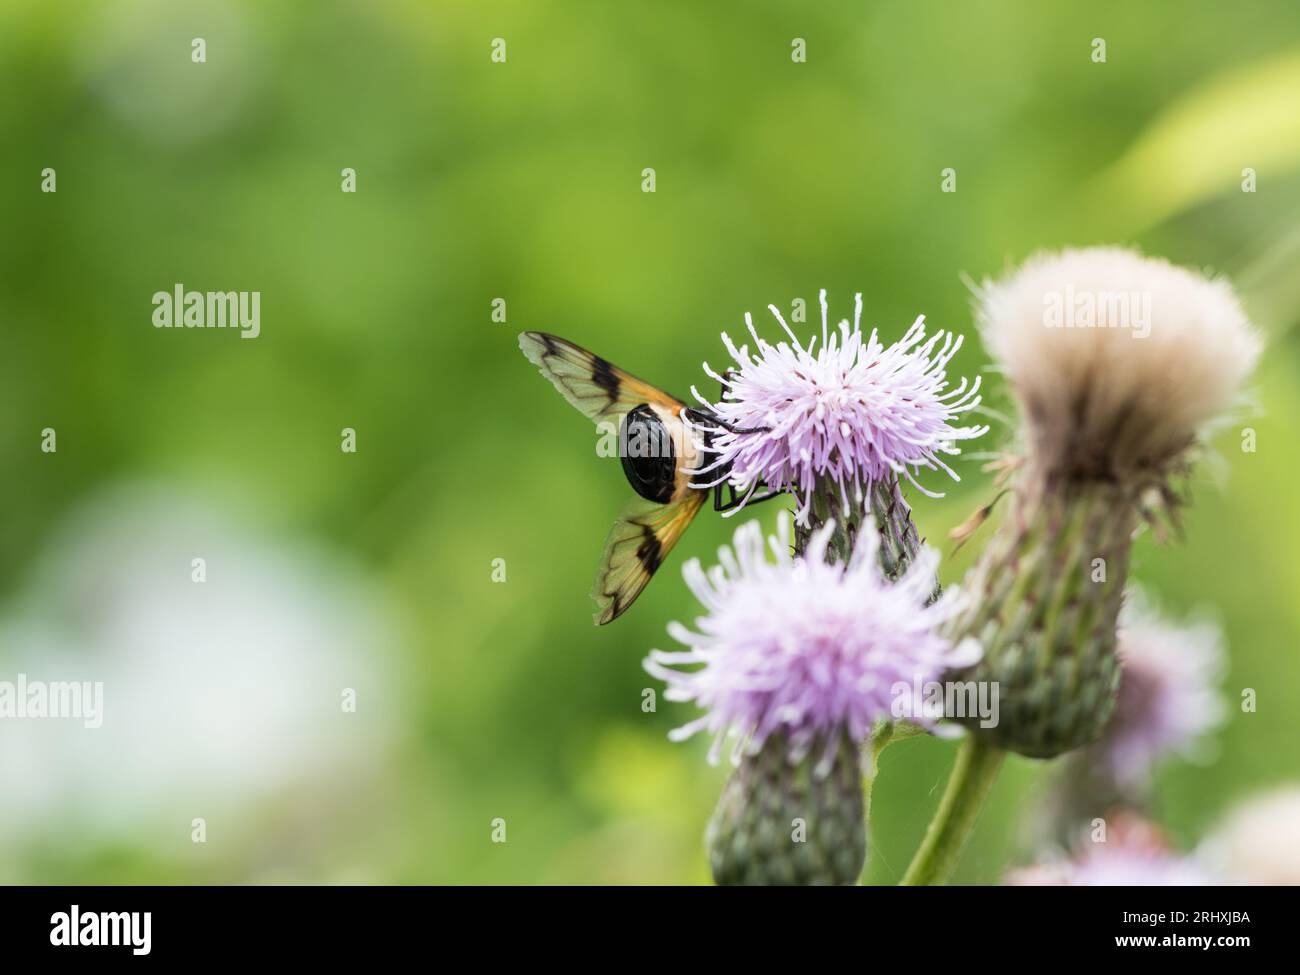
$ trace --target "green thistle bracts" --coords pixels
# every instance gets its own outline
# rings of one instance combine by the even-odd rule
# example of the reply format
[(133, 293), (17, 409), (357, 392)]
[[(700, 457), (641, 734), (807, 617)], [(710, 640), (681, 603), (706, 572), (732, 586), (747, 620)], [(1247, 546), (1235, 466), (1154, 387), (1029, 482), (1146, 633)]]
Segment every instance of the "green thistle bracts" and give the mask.
[(843, 493), (837, 485), (825, 479), (821, 479), (811, 499), (811, 510), (809, 524), (795, 524), (794, 552), (798, 557), (804, 554), (816, 530), (829, 522), (834, 522), (826, 553), (832, 560), (842, 565), (847, 563), (853, 551), (863, 520), (862, 505), (855, 502), (853, 495), (849, 492), (847, 508)]
[(866, 850), (863, 791), (857, 748), (846, 733), (841, 733), (828, 768), (823, 763), (826, 745), (820, 737), (806, 756), (796, 764), (789, 759), (789, 743), (784, 733), (772, 733), (757, 754), (745, 758), (727, 782), (708, 827), (706, 843), (714, 879), (720, 885), (850, 885), (856, 883), (865, 862)]
[(911, 509), (903, 497), (897, 477), (891, 476), (882, 480), (871, 482), (869, 504), (881, 541), (879, 556), (884, 576), (893, 583), (904, 573), (915, 557), (920, 545), (917, 531), (911, 516)]
[(802, 554), (816, 528), (833, 520), (835, 525), (828, 549), (840, 564), (847, 563), (856, 544), (857, 536), (868, 516), (873, 520), (880, 539), (879, 559), (885, 577), (892, 582), (896, 581), (907, 569), (920, 547), (917, 531), (911, 517), (911, 508), (903, 497), (897, 478), (892, 475), (869, 483), (862, 505), (856, 502), (850, 490), (849, 505), (846, 509), (841, 490), (834, 484), (823, 481), (813, 496), (811, 525), (796, 526), (795, 553)]
[(969, 609), (953, 623), (955, 636), (977, 638), (985, 650), (981, 662), (949, 679), (997, 682), (1000, 714), (997, 726), (985, 729), (969, 720), (970, 729), (995, 745), (1029, 757), (1048, 758), (1088, 744), (1098, 737), (1113, 709), (1120, 667), (1115, 653), (1117, 619), (1127, 575), (1132, 536), (1139, 518), (1126, 492), (1117, 484), (1100, 481), (1050, 480), (1026, 471), (1012, 510), (961, 587), (971, 600)]

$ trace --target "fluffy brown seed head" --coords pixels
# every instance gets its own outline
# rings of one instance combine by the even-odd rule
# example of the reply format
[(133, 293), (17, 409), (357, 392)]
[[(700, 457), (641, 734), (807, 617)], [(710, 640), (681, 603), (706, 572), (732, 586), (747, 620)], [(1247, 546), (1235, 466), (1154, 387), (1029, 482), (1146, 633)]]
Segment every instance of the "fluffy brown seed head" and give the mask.
[(1048, 477), (1127, 480), (1166, 473), (1195, 439), (1199, 429), (1233, 402), (1257, 361), (1262, 344), (1230, 284), (1123, 248), (1098, 247), (1037, 255), (1001, 281), (985, 283), (978, 292), (976, 315), (987, 347), (1004, 370), (1023, 415), (1030, 462)]

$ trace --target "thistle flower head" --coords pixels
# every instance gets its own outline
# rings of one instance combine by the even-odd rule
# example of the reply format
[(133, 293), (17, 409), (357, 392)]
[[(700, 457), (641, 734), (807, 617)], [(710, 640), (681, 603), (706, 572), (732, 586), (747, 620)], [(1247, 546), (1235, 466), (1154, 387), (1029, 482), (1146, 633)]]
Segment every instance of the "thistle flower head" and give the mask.
[(915, 691), (950, 667), (972, 664), (980, 654), (973, 641), (956, 646), (937, 629), (959, 610), (954, 589), (930, 605), (938, 554), (924, 547), (906, 573), (890, 586), (881, 575), (874, 532), (863, 532), (847, 566), (825, 561), (830, 524), (815, 532), (802, 558), (790, 555), (790, 520), (781, 518), (777, 535), (768, 539), (769, 560), (757, 522), (744, 525), (736, 532), (732, 548), (720, 548), (720, 565), (705, 572), (696, 559), (684, 567), (685, 580), (706, 609), (693, 630), (674, 622), (668, 632), (689, 649), (671, 652), (653, 651), (644, 664), (648, 672), (668, 683), (667, 700), (696, 702), (706, 713), (671, 733), (676, 741), (706, 730), (715, 736), (710, 758), (714, 762), (728, 732), (737, 737), (733, 760), (758, 751), (769, 736), (783, 730), (790, 743), (790, 760), (801, 761), (818, 737), (834, 743), (846, 728), (853, 740), (863, 740), (875, 721), (896, 716), (891, 704), (906, 693), (908, 714), (923, 714), (923, 702), (912, 699)]
[(1229, 883), (1300, 886), (1300, 785), (1292, 784), (1251, 798), (1235, 808), (1203, 844), (1201, 854)]
[(1112, 823), (1104, 842), (1089, 842), (1071, 859), (1049, 859), (1033, 866), (1011, 871), (1004, 882), (1013, 886), (1197, 886), (1214, 885), (1215, 879), (1192, 859), (1173, 852), (1157, 828), (1134, 814), (1126, 814)]
[(958, 478), (939, 456), (960, 453), (954, 442), (982, 435), (988, 427), (954, 426), (957, 417), (979, 405), (979, 377), (949, 390), (944, 369), (962, 345), (962, 338), (939, 330), (927, 338), (923, 318), (919, 318), (898, 342), (885, 347), (874, 330), (865, 338), (860, 329), (861, 295), (856, 295), (853, 325), (844, 320), (835, 331), (828, 326), (826, 291), (821, 294), (822, 344), (817, 350), (815, 335), (803, 346), (775, 306), (768, 306), (789, 338), (774, 345), (759, 336), (748, 313), (744, 317), (755, 347), (736, 346), (725, 332), (722, 338), (736, 365), (723, 377), (704, 365), (707, 373), (724, 384), (723, 400), (712, 404), (693, 390), (695, 397), (733, 429), (713, 437), (714, 460), (696, 473), (721, 472), (708, 486), (729, 479), (738, 490), (752, 492), (761, 481), (772, 489), (792, 491), (798, 497), (797, 520), (806, 525), (816, 482), (825, 478), (860, 503), (866, 484), (896, 473), (912, 479), (921, 468), (942, 470)]
[(1119, 617), (1118, 652), (1122, 668), (1115, 710), (1095, 748), (1101, 770), (1123, 788), (1144, 787), (1156, 762), (1168, 754), (1189, 751), (1205, 733), (1222, 721), (1225, 706), (1216, 688), (1223, 664), (1222, 638), (1218, 629), (1207, 623), (1177, 626), (1160, 621), (1140, 599), (1131, 599)]
[(1229, 406), (1250, 374), (1262, 345), (1229, 284), (1120, 247), (1098, 247), (1036, 256), (999, 283), (986, 282), (978, 294), (977, 318), (987, 346), (1005, 371), (1028, 427), (1030, 455), (1048, 472), (1081, 477), (1123, 477), (1150, 471), (1160, 475), (1193, 440), (1199, 428)]

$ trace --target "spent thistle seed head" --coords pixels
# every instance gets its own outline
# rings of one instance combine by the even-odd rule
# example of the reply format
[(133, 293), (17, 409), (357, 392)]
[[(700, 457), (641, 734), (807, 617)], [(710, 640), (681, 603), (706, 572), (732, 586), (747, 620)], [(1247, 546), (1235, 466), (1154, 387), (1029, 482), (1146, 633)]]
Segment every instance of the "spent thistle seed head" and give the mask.
[(1025, 462), (1014, 471), (1010, 509), (963, 586), (976, 598), (956, 629), (980, 639), (986, 654), (969, 677), (999, 682), (1003, 692), (1001, 724), (985, 734), (997, 744), (1031, 757), (1048, 758), (1097, 741), (1111, 715), (1120, 674), (1115, 635), (1134, 534), (1143, 519), (1158, 525), (1161, 512), (1174, 513), (1178, 501), (1167, 481), (1188, 466), (1186, 454), (1201, 430), (1236, 398), (1259, 356), (1260, 341), (1228, 284), (1121, 248), (1092, 248), (1036, 257), (1001, 282), (982, 287), (976, 312), (987, 345), (1010, 384), (1024, 421)]
[(1025, 434), (1030, 463), (1048, 475), (1069, 478), (1125, 478), (1164, 474), (1194, 440), (1199, 429), (1234, 402), (1259, 357), (1262, 343), (1229, 283), (1120, 247), (1093, 247), (1036, 255), (999, 282), (986, 281), (977, 292), (976, 317), (987, 347), (1004, 371), (1027, 427)]

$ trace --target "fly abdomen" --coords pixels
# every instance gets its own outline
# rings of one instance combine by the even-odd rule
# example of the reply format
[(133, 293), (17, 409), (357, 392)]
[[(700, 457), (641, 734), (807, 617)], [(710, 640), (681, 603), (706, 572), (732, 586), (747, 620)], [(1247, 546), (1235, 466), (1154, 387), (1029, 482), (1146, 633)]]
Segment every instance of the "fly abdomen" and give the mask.
[(676, 486), (676, 456), (673, 441), (667, 428), (655, 411), (647, 403), (630, 410), (623, 419), (619, 433), (619, 449), (624, 473), (635, 492), (643, 498), (658, 503), (666, 503), (672, 499)]

